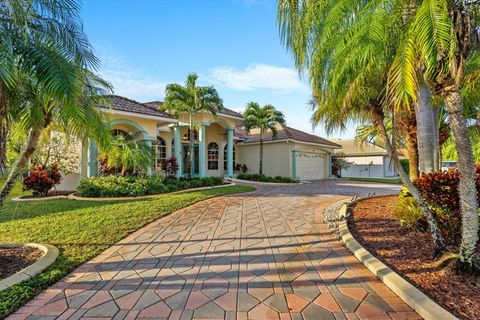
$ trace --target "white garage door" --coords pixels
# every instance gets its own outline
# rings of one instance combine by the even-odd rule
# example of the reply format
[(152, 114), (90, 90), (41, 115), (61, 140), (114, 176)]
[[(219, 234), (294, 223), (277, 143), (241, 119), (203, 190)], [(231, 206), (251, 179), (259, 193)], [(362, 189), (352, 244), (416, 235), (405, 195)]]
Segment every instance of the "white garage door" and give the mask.
[(298, 177), (302, 180), (311, 180), (324, 179), (326, 178), (325, 167), (326, 156), (322, 154), (318, 154), (297, 152), (296, 155), (296, 172)]

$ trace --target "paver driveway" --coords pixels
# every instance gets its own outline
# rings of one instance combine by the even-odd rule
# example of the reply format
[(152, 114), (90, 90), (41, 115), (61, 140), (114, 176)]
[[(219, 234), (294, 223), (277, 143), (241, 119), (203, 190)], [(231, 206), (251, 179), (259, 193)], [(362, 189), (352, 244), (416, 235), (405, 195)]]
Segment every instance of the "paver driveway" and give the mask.
[(322, 211), (328, 205), (349, 195), (373, 193), (390, 193), (399, 187), (346, 181), (322, 181), (294, 187), (266, 187), (249, 194), (214, 198), (180, 210), (151, 224), (129, 236), (93, 260), (76, 269), (71, 275), (34, 299), (10, 318), (49, 319), (110, 318), (119, 319), (150, 318), (193, 319), (419, 319), (416, 314), (377, 279), (335, 240), (321, 220)]

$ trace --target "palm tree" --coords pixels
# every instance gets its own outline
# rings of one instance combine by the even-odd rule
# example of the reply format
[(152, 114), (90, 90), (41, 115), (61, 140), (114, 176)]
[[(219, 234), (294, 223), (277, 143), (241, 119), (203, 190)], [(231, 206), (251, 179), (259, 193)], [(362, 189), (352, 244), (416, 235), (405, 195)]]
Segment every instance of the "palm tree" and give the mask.
[(282, 41), (291, 52), (297, 67), (301, 72), (307, 70), (316, 102), (312, 119), (314, 124), (324, 123), (327, 130), (344, 129), (350, 124), (371, 121), (380, 138), (384, 141), (386, 149), (403, 182), (419, 205), (429, 224), (430, 232), (436, 248), (434, 255), (438, 256), (445, 248), (445, 243), (438, 227), (437, 221), (417, 189), (402, 168), (396, 150), (396, 122), (393, 122), (392, 139), (388, 134), (385, 124), (385, 113), (395, 115), (398, 110), (386, 105), (386, 90), (388, 72), (397, 50), (397, 43), (395, 39), (402, 32), (399, 28), (402, 24), (404, 13), (403, 4), (392, 1), (387, 5), (381, 1), (311, 1), (280, 0), (278, 7), (278, 22)]
[(135, 171), (140, 168), (145, 169), (151, 165), (153, 158), (152, 149), (144, 143), (137, 141), (130, 136), (119, 134), (114, 137), (112, 142), (101, 152), (101, 157), (107, 159), (107, 166), (112, 167), (121, 168), (121, 175), (126, 176), (128, 170)]
[(0, 192), (0, 208), (12, 189), (21, 172), (26, 168), (32, 155), (37, 149), (41, 135), (46, 128), (53, 124), (67, 133), (77, 136), (84, 141), (88, 138), (94, 138), (101, 147), (108, 145), (109, 136), (109, 129), (103, 115), (98, 109), (98, 105), (105, 104), (105, 95), (111, 91), (109, 84), (89, 71), (78, 66), (77, 62), (73, 62), (62, 56), (61, 52), (57, 52), (56, 64), (61, 64), (62, 74), (58, 74), (62, 79), (60, 91), (70, 93), (62, 97), (50, 95), (48, 91), (44, 89), (43, 83), (30, 75), (17, 75), (19, 82), (15, 89), (10, 91), (10, 97), (8, 107), (12, 117), (15, 121), (15, 130), (28, 132), (25, 146), (12, 167), (6, 180)]
[(178, 116), (184, 114), (188, 114), (189, 118), (189, 145), (187, 158), (188, 162), (188, 176), (190, 179), (193, 175), (193, 166), (191, 166), (191, 162), (193, 150), (193, 138), (195, 126), (195, 116), (197, 113), (204, 112), (211, 114), (214, 116), (223, 109), (223, 102), (215, 88), (212, 86), (197, 86), (196, 82), (198, 78), (197, 73), (192, 73), (187, 76), (185, 85), (177, 84), (168, 84), (166, 88), (166, 94), (164, 106), (166, 110)]
[(412, 13), (412, 17), (391, 70), (389, 81), (389, 90), (392, 100), (396, 105), (400, 105), (410, 100), (416, 101), (417, 97), (416, 93), (421, 85), (418, 75), (419, 71), (431, 90), (437, 95), (443, 98), (450, 122), (451, 129), (458, 155), (458, 168), (461, 177), (459, 185), (459, 190), (462, 218), (462, 240), (459, 257), (459, 264), (470, 268), (474, 267), (479, 225), (477, 194), (475, 184), (475, 178), (474, 159), (467, 121), (464, 115), (463, 99), (461, 93), (461, 89), (465, 78), (466, 64), (469, 59), (479, 60), (479, 38), (478, 31), (480, 2), (471, 1), (422, 0)]
[(67, 76), (62, 68), (62, 63), (56, 57), (60, 55), (72, 61), (85, 68), (97, 68), (99, 63), (83, 31), (83, 27), (79, 16), (80, 8), (77, 0), (3, 0), (0, 6), (0, 40), (2, 44), (0, 48), (0, 59), (2, 67), (0, 71), (0, 170), (5, 169), (6, 138), (12, 121), (8, 107), (9, 91), (15, 89), (19, 84), (18, 74), (26, 74), (37, 79), (38, 84), (42, 86), (45, 95), (58, 96), (69, 94), (64, 84)]
[(263, 160), (264, 138), (265, 134), (270, 130), (274, 139), (276, 136), (278, 127), (284, 127), (286, 123), (284, 114), (280, 111), (276, 110), (275, 107), (269, 104), (260, 107), (258, 103), (254, 102), (249, 102), (246, 107), (243, 116), (245, 120), (244, 125), (247, 133), (250, 133), (252, 129), (259, 129), (260, 150), (259, 169), (259, 174), (263, 175)]

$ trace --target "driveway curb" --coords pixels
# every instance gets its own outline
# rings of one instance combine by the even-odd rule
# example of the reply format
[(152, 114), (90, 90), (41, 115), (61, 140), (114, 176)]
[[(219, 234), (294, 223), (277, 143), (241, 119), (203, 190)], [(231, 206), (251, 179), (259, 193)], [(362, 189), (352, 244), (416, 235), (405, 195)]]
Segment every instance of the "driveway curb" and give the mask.
[(452, 320), (457, 318), (402, 277), (387, 266), (362, 246), (352, 235), (348, 227), (349, 207), (358, 202), (369, 198), (384, 197), (389, 195), (378, 195), (376, 196), (371, 196), (356, 198), (341, 207), (338, 214), (341, 218), (339, 224), (339, 231), (342, 239), (349, 251), (373, 273), (390, 289), (397, 295), (423, 318), (429, 320)]
[(40, 273), (48, 267), (55, 261), (59, 254), (59, 250), (54, 246), (48, 244), (26, 243), (8, 243), (6, 244), (0, 244), (0, 247), (12, 248), (29, 247), (34, 247), (39, 249), (43, 251), (44, 255), (34, 263), (23, 269), (11, 276), (6, 278), (7, 279), (0, 280), (0, 292), (7, 289), (26, 280), (28, 280), (34, 277)]
[(246, 180), (233, 178), (229, 178), (227, 179), (233, 183), (248, 185), (259, 186), (297, 186), (303, 184), (303, 182), (293, 183), (283, 183), (265, 182)]

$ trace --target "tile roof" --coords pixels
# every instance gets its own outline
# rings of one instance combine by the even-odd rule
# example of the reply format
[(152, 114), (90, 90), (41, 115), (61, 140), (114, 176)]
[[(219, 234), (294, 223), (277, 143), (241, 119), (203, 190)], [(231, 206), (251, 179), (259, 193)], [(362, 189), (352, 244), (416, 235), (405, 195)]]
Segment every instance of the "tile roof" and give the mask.
[(230, 109), (224, 107), (221, 112), (218, 113), (222, 114), (237, 117), (244, 119), (243, 118), (243, 114), (240, 113)]
[(348, 156), (361, 155), (387, 155), (387, 151), (384, 149), (372, 143), (368, 142), (364, 142), (362, 143), (352, 139), (345, 140), (341, 139), (334, 139), (333, 141), (341, 145), (341, 149), (336, 150), (337, 153), (342, 153)]
[(158, 117), (167, 118), (174, 120), (175, 118), (167, 113), (159, 111), (152, 107), (128, 98), (116, 95), (109, 95), (108, 97), (110, 100), (110, 106), (113, 110), (122, 111), (147, 115)]
[[(339, 148), (340, 145), (328, 140), (321, 137), (298, 130), (287, 126), (282, 129), (278, 129), (275, 139), (270, 131), (265, 134), (264, 141), (289, 140), (287, 139), (303, 142), (326, 145)], [(260, 135), (257, 133), (247, 134), (243, 128), (237, 127), (236, 132), (237, 136), (241, 137), (245, 139), (244, 143), (247, 144), (252, 143), (256, 143), (260, 141)]]

